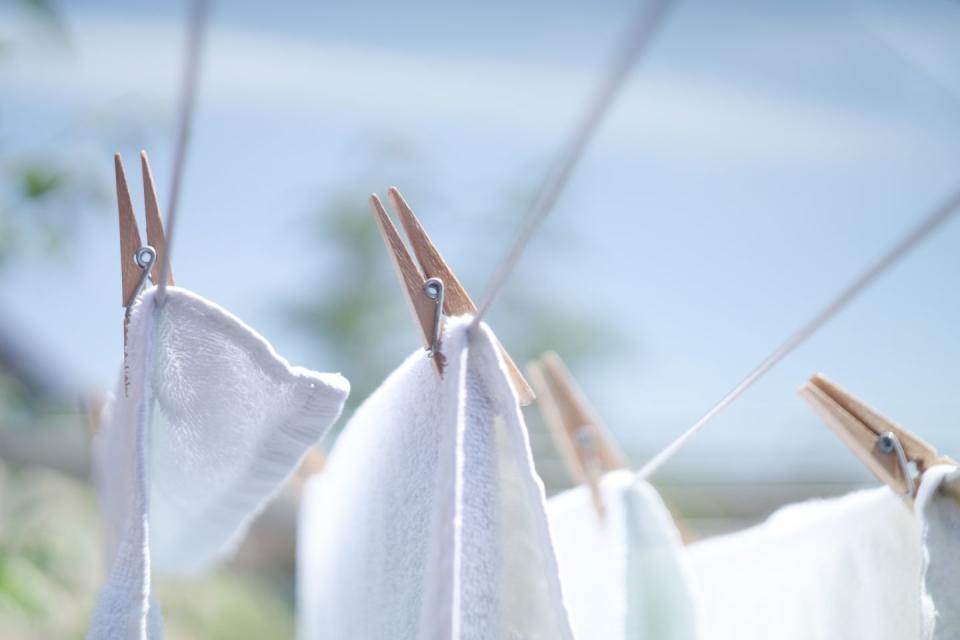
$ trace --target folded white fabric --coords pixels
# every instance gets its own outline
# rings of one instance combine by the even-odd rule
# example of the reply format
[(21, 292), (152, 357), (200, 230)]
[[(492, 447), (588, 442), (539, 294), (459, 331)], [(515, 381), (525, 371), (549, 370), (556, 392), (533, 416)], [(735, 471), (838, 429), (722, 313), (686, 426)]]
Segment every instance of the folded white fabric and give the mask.
[(740, 532), (711, 539), (689, 546), (691, 565), (701, 596), (707, 640), (767, 638), (817, 640), (868, 638), (875, 640), (944, 639), (958, 637), (958, 606), (960, 602), (960, 563), (957, 559), (960, 536), (960, 509), (955, 498), (958, 486), (956, 469), (939, 467), (925, 472), (913, 515), (888, 488), (856, 492), (836, 499), (805, 502), (780, 509), (763, 524)]
[(94, 469), (104, 523), (108, 578), (97, 599), (88, 638), (159, 638), (162, 634), (159, 611), (149, 596), (151, 569), (182, 574), (202, 570), (231, 551), (244, 534), (251, 520), (294, 470), (309, 447), (315, 444), (339, 415), (350, 387), (340, 374), (321, 374), (287, 364), (261, 336), (223, 309), (186, 290), (170, 286), (164, 304), (156, 304), (155, 289), (144, 291), (130, 313), (127, 366), (93, 444)]
[(582, 485), (549, 499), (547, 509), (558, 562), (564, 595), (576, 636), (580, 638), (602, 640), (693, 640), (699, 637), (695, 598), (691, 590), (684, 547), (671, 517), (656, 490), (629, 471), (623, 470), (607, 474), (600, 479), (601, 494), (606, 513), (602, 521), (596, 513), (589, 489)]
[(446, 369), (441, 380), (423, 350), (411, 355), (359, 408), (339, 438), (322, 474), (311, 479), (304, 496), (298, 540), (298, 629), (300, 638), (430, 640), (501, 638), (571, 639), (546, 520), (542, 485), (533, 468), (526, 430), (515, 396), (486, 326), (467, 331), (468, 317), (447, 319), (443, 340)]

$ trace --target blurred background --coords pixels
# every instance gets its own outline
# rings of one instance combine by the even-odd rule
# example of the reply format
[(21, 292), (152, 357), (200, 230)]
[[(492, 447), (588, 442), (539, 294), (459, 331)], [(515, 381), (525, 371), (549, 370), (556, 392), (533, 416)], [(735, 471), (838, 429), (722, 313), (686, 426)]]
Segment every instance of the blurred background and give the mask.
[[(952, 0), (871, 2), (678, 2), (488, 320), (519, 364), (549, 348), (560, 353), (636, 467), (700, 416), (762, 358), (958, 185), (960, 145), (960, 4)], [(420, 342), (365, 199), (398, 185), (475, 299), (516, 233), (533, 192), (600, 79), (636, 5), (630, 2), (492, 1), (455, 8), (441, 2), (363, 2), (215, 3), (206, 44), (173, 256), (178, 282), (230, 310), (262, 333), (292, 363), (345, 374), (354, 385), (348, 413)], [(168, 196), (187, 10), (185, 3), (6, 1), (0, 5), (0, 637), (9, 638), (82, 637), (102, 573), (95, 497), (89, 484), (88, 439), (95, 408), (115, 382), (122, 350), (117, 218), (111, 155), (124, 153), (135, 203), (142, 202), (136, 152), (148, 149), (163, 207)], [(870, 474), (797, 396), (796, 388), (819, 370), (949, 454), (960, 455), (960, 297), (960, 222), (945, 226), (716, 420), (653, 479), (691, 538), (748, 525), (784, 503), (877, 484)], [(295, 479), (259, 520), (237, 558), (211, 577), (157, 583), (170, 638), (277, 638), (293, 636), (294, 529), (299, 480)], [(539, 469), (551, 494), (570, 485), (534, 406), (527, 413)]]

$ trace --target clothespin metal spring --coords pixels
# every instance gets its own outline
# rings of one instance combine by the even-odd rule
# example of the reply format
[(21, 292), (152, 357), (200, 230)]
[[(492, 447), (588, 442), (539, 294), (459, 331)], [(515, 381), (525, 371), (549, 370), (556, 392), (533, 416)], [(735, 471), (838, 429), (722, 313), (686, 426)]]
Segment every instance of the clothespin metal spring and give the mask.
[(435, 310), (432, 328), (432, 336), (427, 354), (428, 358), (433, 358), (440, 350), (442, 330), (444, 295), (444, 284), (441, 278), (431, 277), (424, 282), (423, 291), (427, 298), (433, 301), (436, 305)]
[(151, 245), (144, 245), (137, 250), (133, 258), (138, 267), (142, 269), (142, 274), (132, 296), (131, 303), (137, 299), (143, 288), (157, 259), (157, 252)]
[(883, 453), (889, 455), (895, 455), (904, 480), (905, 488), (902, 497), (906, 499), (913, 499), (915, 496), (916, 484), (913, 478), (909, 462), (902, 444), (896, 434), (891, 431), (888, 431), (880, 435), (877, 444), (878, 449)]

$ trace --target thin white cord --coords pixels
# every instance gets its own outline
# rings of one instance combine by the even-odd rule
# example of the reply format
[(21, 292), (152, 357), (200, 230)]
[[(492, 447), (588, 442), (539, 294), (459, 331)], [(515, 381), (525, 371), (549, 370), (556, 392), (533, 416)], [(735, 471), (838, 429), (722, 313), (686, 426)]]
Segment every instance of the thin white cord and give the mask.
[(179, 105), (177, 136), (175, 145), (170, 194), (165, 224), (166, 250), (162, 258), (156, 299), (158, 304), (162, 303), (165, 297), (168, 276), (170, 269), (177, 209), (187, 148), (196, 100), (196, 90), (205, 33), (210, 11), (211, 0), (194, 0), (191, 4), (191, 10)]
[(691, 438), (752, 385), (826, 323), (881, 275), (945, 222), (960, 209), (960, 190), (958, 190), (882, 256), (860, 276), (838, 294), (834, 299), (768, 356), (748, 375), (688, 429), (656, 455), (637, 472), (637, 478), (647, 479), (689, 442)]
[(566, 146), (562, 148), (554, 165), (541, 184), (526, 221), (510, 250), (497, 267), (486, 290), (485, 296), (471, 325), (476, 326), (485, 316), (501, 291), (507, 279), (516, 266), (533, 235), (554, 206), (601, 122), (614, 102), (631, 71), (654, 37), (670, 5), (672, 0), (647, 0), (643, 4), (607, 76), (601, 85)]

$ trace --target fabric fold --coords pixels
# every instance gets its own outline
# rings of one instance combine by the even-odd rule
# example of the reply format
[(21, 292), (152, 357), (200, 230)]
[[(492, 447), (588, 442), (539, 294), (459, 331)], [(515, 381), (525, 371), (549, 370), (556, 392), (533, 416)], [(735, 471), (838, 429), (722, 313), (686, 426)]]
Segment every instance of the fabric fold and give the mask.
[(157, 304), (154, 288), (144, 291), (129, 313), (126, 366), (93, 444), (93, 467), (104, 525), (107, 582), (99, 594), (88, 638), (156, 638), (162, 635), (159, 612), (150, 595), (151, 570), (180, 574), (200, 572), (230, 553), (246, 532), (247, 526), (298, 465), (305, 452), (318, 441), (338, 417), (350, 387), (340, 374), (321, 374), (287, 364), (259, 334), (222, 308), (182, 288), (169, 287), (163, 304)]
[(601, 495), (606, 512), (603, 521), (596, 513), (589, 489), (583, 485), (556, 495), (548, 501), (548, 511), (566, 601), (577, 637), (601, 640), (694, 640), (699, 637), (697, 605), (680, 536), (669, 513), (655, 489), (645, 482), (639, 482), (631, 471), (623, 470), (606, 474), (600, 480)]
[(441, 379), (423, 350), (413, 354), (363, 403), (341, 434), (322, 474), (309, 480), (304, 497), (298, 539), (298, 632), (301, 639), (337, 638), (454, 639), (494, 638), (571, 639), (572, 635), (563, 604), (546, 517), (542, 483), (534, 471), (527, 435), (517, 401), (488, 329), (482, 325), (468, 332), (469, 317), (446, 319), (442, 345), (446, 366)]

